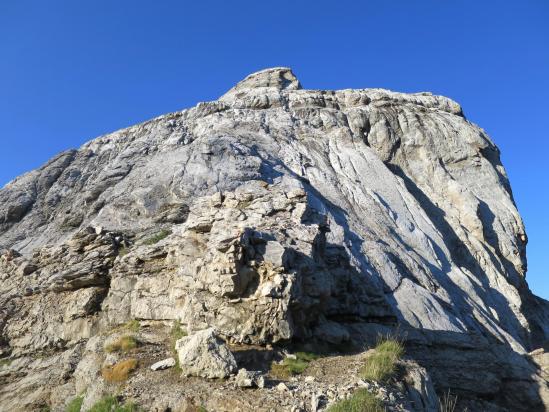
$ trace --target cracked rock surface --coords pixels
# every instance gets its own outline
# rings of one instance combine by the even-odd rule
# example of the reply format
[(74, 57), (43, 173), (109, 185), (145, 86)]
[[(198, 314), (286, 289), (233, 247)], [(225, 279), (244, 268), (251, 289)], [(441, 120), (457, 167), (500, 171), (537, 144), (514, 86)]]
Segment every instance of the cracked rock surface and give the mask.
[[(94, 139), (77, 150), (63, 152), (38, 169), (16, 178), (0, 191), (0, 410), (63, 410), (66, 401), (82, 392), (106, 394), (110, 386), (101, 379), (105, 336), (128, 321), (151, 322), (151, 330), (141, 340), (137, 353), (155, 362), (174, 355), (164, 325), (177, 322), (193, 337), (212, 327), (232, 347), (276, 348), (296, 342), (342, 347), (368, 347), (380, 334), (397, 333), (406, 344), (409, 382), (429, 382), (429, 391), (400, 391), (409, 397), (394, 408), (434, 408), (433, 393), (456, 392), (462, 409), (498, 411), (542, 411), (549, 407), (546, 358), (549, 330), (549, 303), (531, 293), (526, 282), (526, 234), (497, 148), (484, 131), (467, 120), (457, 102), (428, 93), (406, 94), (377, 89), (325, 91), (305, 90), (289, 68), (272, 68), (250, 75), (218, 99)], [(171, 397), (168, 386), (186, 385), (184, 378), (155, 381), (157, 397), (145, 377), (174, 371), (142, 372), (141, 366), (125, 384), (125, 395), (148, 408), (179, 407), (192, 401), (184, 397)], [(188, 377), (200, 399), (206, 399), (213, 410), (230, 410), (223, 385)], [(310, 381), (312, 398), (278, 410), (308, 410), (327, 407), (327, 391), (317, 394)], [(254, 389), (265, 396), (265, 410), (277, 410), (277, 392), (267, 387)], [(217, 395), (201, 396), (210, 383)], [(231, 363), (229, 375), (243, 366)], [(335, 375), (330, 384), (339, 385)]]

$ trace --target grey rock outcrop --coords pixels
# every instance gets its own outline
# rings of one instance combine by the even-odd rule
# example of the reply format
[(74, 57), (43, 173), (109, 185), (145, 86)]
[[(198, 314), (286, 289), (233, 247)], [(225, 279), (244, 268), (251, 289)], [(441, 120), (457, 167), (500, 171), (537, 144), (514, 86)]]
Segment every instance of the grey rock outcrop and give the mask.
[(406, 389), (409, 395), (410, 403), (410, 408), (412, 411), (439, 412), (439, 401), (431, 378), (425, 369), (417, 366), (412, 365), (407, 368), (407, 373), (404, 381), (406, 385)]
[[(0, 372), (0, 409), (15, 410), (55, 404), (56, 387), (77, 393), (74, 375), (80, 364), (101, 355), (85, 348), (92, 339), (133, 319), (161, 322), (179, 321), (190, 334), (212, 327), (231, 345), (274, 345), (292, 341), (322, 341), (332, 345), (364, 345), (374, 342), (378, 334), (399, 333), (406, 342), (407, 354), (429, 372), (429, 381), (439, 394), (450, 388), (465, 406), (497, 410), (543, 410), (549, 403), (547, 380), (540, 367), (549, 332), (549, 304), (531, 293), (526, 282), (526, 234), (496, 147), (484, 131), (467, 120), (457, 102), (428, 93), (406, 94), (379, 89), (324, 91), (304, 89), (289, 68), (272, 68), (250, 75), (220, 98), (94, 139), (78, 149), (62, 153), (40, 168), (10, 181), (0, 192), (0, 356), (10, 359)], [(222, 370), (236, 372), (236, 363)]]
[(207, 378), (226, 378), (236, 371), (237, 367), (236, 360), (228, 348), (223, 341), (219, 339), (213, 328), (209, 328), (178, 340), (175, 345), (178, 356), (180, 369), (185, 376), (197, 376)]

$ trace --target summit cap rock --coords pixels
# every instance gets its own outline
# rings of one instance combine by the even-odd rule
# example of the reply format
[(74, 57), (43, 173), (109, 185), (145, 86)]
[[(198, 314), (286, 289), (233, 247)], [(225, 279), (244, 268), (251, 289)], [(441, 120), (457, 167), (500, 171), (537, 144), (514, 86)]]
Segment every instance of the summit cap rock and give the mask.
[(226, 93), (223, 97), (230, 96), (242, 91), (259, 88), (273, 88), (281, 90), (297, 90), (302, 88), (301, 84), (290, 68), (284, 67), (276, 67), (262, 70), (249, 75)]

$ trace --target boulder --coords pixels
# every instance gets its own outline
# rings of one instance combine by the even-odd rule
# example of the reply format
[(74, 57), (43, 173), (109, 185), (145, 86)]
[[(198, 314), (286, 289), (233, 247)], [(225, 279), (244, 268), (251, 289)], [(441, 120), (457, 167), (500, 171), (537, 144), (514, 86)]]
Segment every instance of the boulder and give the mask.
[(277, 391), (282, 392), (286, 392), (290, 390), (288, 386), (283, 382), (281, 382), (275, 387)]
[(170, 358), (165, 359), (157, 362), (150, 366), (150, 369), (154, 371), (167, 369), (172, 367), (176, 365), (176, 361), (175, 359), (170, 357)]
[(218, 336), (214, 328), (210, 328), (195, 333), (194, 335), (184, 337), (176, 341), (175, 348), (177, 352), (180, 366), (182, 371), (185, 376), (197, 376), (207, 378), (226, 378), (236, 371), (237, 367), (236, 361), (233, 355), (226, 345)]
[(249, 371), (243, 368), (240, 368), (235, 378), (235, 382), (237, 386), (247, 388), (255, 387), (262, 388), (264, 387), (265, 381), (260, 371)]

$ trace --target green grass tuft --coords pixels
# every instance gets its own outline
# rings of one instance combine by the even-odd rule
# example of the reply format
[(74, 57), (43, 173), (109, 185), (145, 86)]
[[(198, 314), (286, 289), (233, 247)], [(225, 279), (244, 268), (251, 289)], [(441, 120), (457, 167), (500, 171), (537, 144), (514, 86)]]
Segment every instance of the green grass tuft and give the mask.
[(361, 378), (367, 380), (383, 382), (390, 378), (395, 373), (397, 362), (404, 353), (404, 349), (402, 343), (393, 338), (385, 338), (378, 343), (373, 352), (366, 357), (364, 364), (360, 371)]
[(377, 345), (375, 349), (376, 351), (386, 353), (390, 353), (395, 354), (396, 358), (400, 358), (404, 353), (404, 348), (402, 343), (396, 339), (392, 338), (388, 338), (386, 339), (382, 339)]
[(327, 412), (384, 412), (385, 409), (381, 401), (365, 389), (359, 389), (352, 394), (350, 398), (338, 402), (327, 409)]
[(145, 245), (151, 245), (155, 244), (170, 235), (172, 232), (171, 230), (163, 229), (151, 237), (147, 239), (143, 242)]
[(134, 404), (130, 402), (121, 404), (116, 397), (112, 396), (108, 396), (103, 398), (94, 404), (88, 412), (138, 412), (139, 408)]
[(315, 354), (316, 353), (304, 352), (298, 352), (295, 354), (298, 360), (304, 361), (306, 362), (310, 362), (319, 358), (319, 355)]
[(72, 399), (67, 406), (65, 410), (65, 412), (80, 412), (84, 398), (83, 394)]
[(181, 327), (181, 323), (177, 320), (173, 324), (170, 333), (170, 343), (172, 352), (175, 359), (176, 363), (174, 370), (180, 373), (181, 369), (179, 363), (179, 359), (178, 354), (175, 348), (176, 341), (183, 337), (187, 336), (187, 332)]
[(282, 379), (286, 379), (290, 377), (290, 376), (302, 374), (306, 369), (310, 362), (318, 358), (318, 355), (312, 353), (304, 352), (297, 352), (295, 355), (297, 359), (293, 359), (288, 357), (284, 359), (282, 364), (278, 364), (273, 362), (271, 366), (271, 374), (276, 377)]
[(181, 338), (187, 336), (187, 332), (183, 329), (180, 322), (176, 320), (173, 324), (170, 333), (173, 342), (173, 346), (174, 346), (176, 341)]
[(129, 321), (124, 324), (124, 328), (129, 331), (136, 333), (139, 332), (140, 326), (140, 322), (136, 319), (134, 319)]
[(449, 389), (447, 390), (449, 391), (444, 393), (442, 398), (439, 398), (439, 408), (440, 412), (454, 412), (456, 408), (458, 399), (457, 395), (452, 395)]

